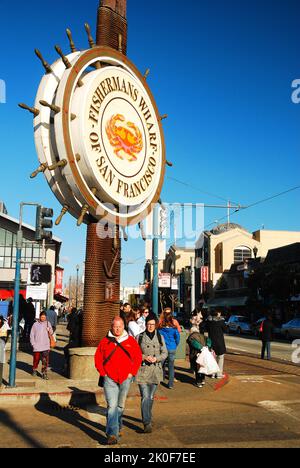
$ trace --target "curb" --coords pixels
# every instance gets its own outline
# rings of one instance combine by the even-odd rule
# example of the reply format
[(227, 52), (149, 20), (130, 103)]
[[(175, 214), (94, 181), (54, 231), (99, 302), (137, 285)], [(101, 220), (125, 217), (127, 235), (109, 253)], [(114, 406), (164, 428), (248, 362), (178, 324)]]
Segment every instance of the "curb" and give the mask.
[(39, 403), (50, 406), (54, 404), (64, 406), (79, 406), (89, 404), (101, 404), (105, 401), (103, 392), (99, 390), (94, 392), (81, 391), (75, 392), (70, 391), (60, 392), (51, 392), (43, 391), (32, 393), (27, 392), (21, 393), (0, 393), (0, 407), (2, 404), (9, 405), (26, 405), (33, 406)]
[[(49, 391), (27, 392), (22, 392), (0, 393), (0, 407), (4, 405), (6, 406), (11, 405), (23, 405), (34, 406), (37, 404), (53, 407), (58, 405), (62, 407), (82, 407), (88, 405), (106, 405), (106, 402), (103, 389), (89, 391), (86, 390), (54, 392)], [(141, 396), (134, 390), (128, 394), (127, 400), (140, 400)], [(160, 402), (167, 402), (169, 397), (159, 396), (155, 396), (155, 401)]]

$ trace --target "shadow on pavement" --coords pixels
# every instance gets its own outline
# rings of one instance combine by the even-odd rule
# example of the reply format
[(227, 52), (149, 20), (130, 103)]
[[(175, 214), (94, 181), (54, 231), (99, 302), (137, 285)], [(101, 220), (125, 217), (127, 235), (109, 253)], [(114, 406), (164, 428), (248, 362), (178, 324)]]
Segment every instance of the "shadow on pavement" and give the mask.
[[(20, 437), (28, 444), (33, 448), (46, 448), (40, 443), (35, 439), (26, 433), (19, 425), (14, 422), (10, 416), (6, 411), (0, 410), (0, 424), (4, 425), (5, 426), (10, 430), (12, 431)], [(16, 441), (15, 446), (16, 447), (17, 446), (17, 442)]]
[(54, 417), (67, 424), (69, 424), (75, 427), (84, 433), (89, 437), (102, 445), (106, 445), (106, 438), (100, 432), (101, 430), (105, 435), (105, 427), (99, 423), (93, 422), (83, 416), (79, 412), (80, 409), (85, 409), (83, 403), (81, 404), (76, 393), (77, 392), (84, 396), (85, 396), (85, 402), (87, 398), (95, 396), (89, 392), (83, 392), (75, 388), (70, 388), (74, 391), (69, 406), (64, 407), (53, 401), (51, 399), (47, 393), (42, 393), (40, 396), (40, 400), (35, 406), (36, 410), (49, 416)]
[(18, 361), (16, 365), (16, 368), (25, 372), (30, 375), (32, 375), (33, 366), (27, 363), (22, 362)]

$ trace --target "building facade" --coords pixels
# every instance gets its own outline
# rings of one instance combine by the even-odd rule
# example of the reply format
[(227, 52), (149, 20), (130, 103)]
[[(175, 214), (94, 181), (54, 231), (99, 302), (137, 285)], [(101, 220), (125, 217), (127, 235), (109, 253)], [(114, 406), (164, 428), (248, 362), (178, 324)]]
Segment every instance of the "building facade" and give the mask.
[[(46, 244), (44, 253), (41, 244), (35, 241), (35, 228), (23, 223), (23, 245), (22, 252), (21, 281), (20, 290), (22, 295), (26, 296), (26, 291), (28, 279), (28, 274), (31, 264), (43, 262), (52, 265), (52, 280), (48, 287), (48, 303), (52, 302), (54, 298), (55, 284), (55, 276), (56, 268), (59, 263), (59, 257), (62, 241), (56, 238)], [(6, 300), (14, 296), (15, 267), (16, 257), (16, 241), (19, 224), (18, 220), (8, 215), (5, 209), (0, 214), (0, 300)]]

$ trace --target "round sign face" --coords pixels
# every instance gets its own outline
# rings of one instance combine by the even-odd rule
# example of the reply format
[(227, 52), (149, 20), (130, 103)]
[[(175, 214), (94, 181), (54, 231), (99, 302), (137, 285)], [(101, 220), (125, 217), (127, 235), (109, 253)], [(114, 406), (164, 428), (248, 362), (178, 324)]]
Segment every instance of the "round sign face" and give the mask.
[(159, 200), (165, 173), (165, 149), (161, 118), (147, 82), (132, 63), (121, 53), (107, 47), (96, 47), (89, 50), (67, 56), (70, 66), (66, 67), (65, 61), (59, 60), (52, 67), (54, 73), (43, 79), (37, 98), (36, 106), (41, 113), (36, 118), (36, 140), (39, 157), (45, 168), (48, 183), (64, 207), (81, 222), (88, 222), (92, 219), (117, 224), (124, 226), (140, 222), (151, 212), (153, 205)]
[(120, 67), (109, 66), (86, 75), (83, 79), (84, 85), (76, 90), (71, 105), (71, 112), (79, 117), (72, 122), (71, 132), (73, 138), (72, 145), (75, 153), (84, 156), (81, 162), (82, 172), (91, 187), (96, 187), (103, 199), (115, 204), (134, 207), (142, 204), (158, 190), (162, 166), (162, 145), (159, 122), (150, 98), (142, 82), (138, 81), (136, 77)]

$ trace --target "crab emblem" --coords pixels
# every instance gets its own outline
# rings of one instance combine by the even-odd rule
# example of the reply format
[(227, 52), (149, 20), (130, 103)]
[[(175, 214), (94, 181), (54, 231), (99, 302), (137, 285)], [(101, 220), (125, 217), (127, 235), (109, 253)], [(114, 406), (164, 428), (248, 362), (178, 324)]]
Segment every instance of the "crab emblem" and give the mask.
[(106, 131), (110, 144), (114, 148), (114, 152), (118, 158), (122, 160), (126, 159), (130, 162), (137, 160), (137, 155), (142, 151), (144, 146), (143, 143), (142, 133), (136, 125), (131, 122), (127, 122), (123, 115), (118, 114), (113, 116), (108, 122), (106, 126)]

